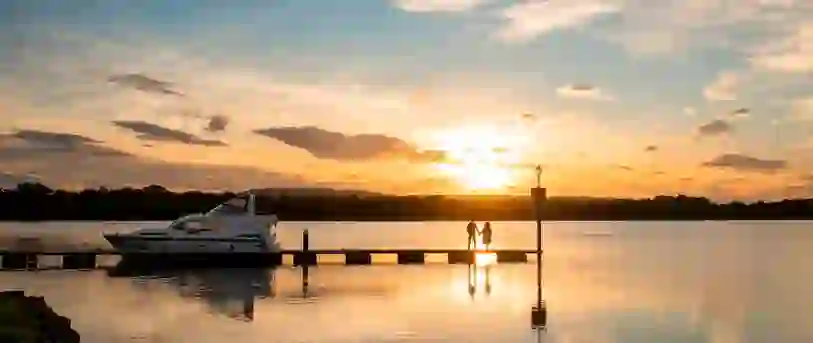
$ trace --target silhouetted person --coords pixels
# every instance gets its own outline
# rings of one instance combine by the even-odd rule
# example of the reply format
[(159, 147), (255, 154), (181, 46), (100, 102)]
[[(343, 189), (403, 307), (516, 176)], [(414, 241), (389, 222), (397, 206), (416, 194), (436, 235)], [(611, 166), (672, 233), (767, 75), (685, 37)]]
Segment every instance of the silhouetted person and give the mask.
[(467, 240), (468, 250), (470, 250), (474, 247), (476, 247), (476, 243), (475, 234), (479, 234), (479, 231), (475, 222), (474, 221), (470, 221), (467, 226), (467, 232), (468, 238)]
[(492, 234), (493, 234), (490, 222), (486, 222), (482, 231), (482, 240), (486, 250), (489, 250), (491, 242), (492, 242)]

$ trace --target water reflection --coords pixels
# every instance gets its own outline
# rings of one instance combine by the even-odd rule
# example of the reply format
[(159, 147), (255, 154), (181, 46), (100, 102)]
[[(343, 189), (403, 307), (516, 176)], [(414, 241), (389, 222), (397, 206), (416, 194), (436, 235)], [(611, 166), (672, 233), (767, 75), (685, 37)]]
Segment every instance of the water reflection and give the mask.
[(484, 288), (485, 296), (490, 296), (492, 288), (490, 280), (491, 264), (487, 264), (482, 266), (474, 264), (468, 266), (468, 290), (470, 297), (474, 300), (475, 296), (478, 292), (478, 287)]
[[(306, 270), (285, 266), (272, 271), (213, 270), (214, 275), (195, 275), (205, 271), (168, 272), (125, 278), (110, 278), (98, 271), (0, 272), (0, 288), (24, 289), (27, 293), (44, 296), (57, 312), (71, 318), (72, 324), (82, 335), (82, 342), (99, 343), (139, 342), (251, 342), (276, 343), (297, 342), (332, 343), (385, 342), (435, 343), (458, 342), (636, 343), (663, 342), (686, 343), (813, 342), (813, 297), (809, 291), (813, 286), (809, 265), (813, 264), (813, 232), (808, 224), (750, 223), (556, 223), (545, 256), (544, 293), (550, 319), (544, 332), (529, 329), (531, 305), (537, 302), (536, 270), (534, 264), (490, 264), (478, 262), (478, 266), (433, 264), (401, 266), (386, 265), (356, 266), (319, 265)], [(459, 238), (459, 224), (415, 224), (406, 230), (385, 227), (358, 229), (356, 224), (341, 224), (342, 231), (326, 224), (323, 231), (311, 230), (314, 246), (395, 246), (411, 244), (447, 231), (455, 239)], [(602, 229), (609, 227), (620, 234), (598, 238), (583, 236), (563, 226)], [(517, 228), (518, 235), (500, 233), (501, 247), (532, 241)], [(250, 287), (261, 277), (268, 278), (268, 295)], [(224, 310), (244, 318), (253, 313), (253, 322), (231, 319)], [(430, 245), (449, 246), (443, 235)], [(198, 288), (216, 289), (200, 296)], [(239, 272), (261, 273), (257, 278)], [(295, 242), (301, 229), (290, 235)], [(230, 298), (234, 306), (211, 305), (227, 303)], [(242, 285), (230, 284), (242, 278)]]
[(131, 278), (133, 283), (140, 284), (147, 282), (163, 282), (174, 287), (181, 298), (196, 299), (207, 304), (211, 310), (230, 318), (250, 322), (254, 320), (255, 298), (273, 298), (275, 294), (274, 280), (275, 276), (275, 269), (177, 269), (169, 270), (129, 269), (119, 266), (108, 271), (108, 276)]
[(315, 292), (311, 289), (309, 280), (312, 267), (304, 265), (299, 267), (300, 283), (300, 292), (286, 292), (283, 297), (288, 304), (304, 304), (313, 303), (319, 300), (319, 294), (324, 292)]

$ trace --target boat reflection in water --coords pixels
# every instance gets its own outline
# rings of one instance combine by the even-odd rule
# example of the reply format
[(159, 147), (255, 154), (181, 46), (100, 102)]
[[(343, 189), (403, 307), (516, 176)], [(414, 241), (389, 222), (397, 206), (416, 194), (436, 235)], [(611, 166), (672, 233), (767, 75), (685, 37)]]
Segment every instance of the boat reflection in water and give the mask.
[(254, 320), (254, 310), (255, 298), (273, 298), (275, 294), (274, 283), (275, 269), (246, 268), (224, 269), (181, 269), (159, 270), (123, 270), (119, 268), (115, 268), (107, 274), (112, 277), (123, 277), (132, 278), (134, 282), (141, 282), (158, 279), (177, 288), (179, 295), (184, 298), (192, 298), (206, 303), (213, 312), (235, 319), (249, 322)]

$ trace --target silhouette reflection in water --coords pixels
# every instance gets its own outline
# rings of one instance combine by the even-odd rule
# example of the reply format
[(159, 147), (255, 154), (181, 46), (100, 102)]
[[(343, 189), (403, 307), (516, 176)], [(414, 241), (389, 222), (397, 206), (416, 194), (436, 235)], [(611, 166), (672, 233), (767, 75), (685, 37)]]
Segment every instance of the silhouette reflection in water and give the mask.
[(470, 296), (473, 300), (478, 291), (478, 287), (482, 285), (484, 288), (485, 296), (489, 296), (492, 290), (490, 276), (492, 266), (490, 262), (482, 265), (476, 263), (468, 266), (468, 291)]
[(255, 298), (273, 298), (276, 294), (274, 285), (275, 269), (244, 268), (228, 269), (213, 268), (209, 269), (182, 269), (148, 270), (144, 269), (134, 270), (124, 270), (120, 268), (115, 268), (107, 273), (112, 277), (124, 277), (133, 278), (134, 282), (140, 283), (152, 279), (160, 279), (170, 285), (176, 287), (180, 296), (186, 298), (192, 298), (203, 301), (216, 313), (223, 314), (230, 318), (249, 322), (254, 320), (254, 306)]

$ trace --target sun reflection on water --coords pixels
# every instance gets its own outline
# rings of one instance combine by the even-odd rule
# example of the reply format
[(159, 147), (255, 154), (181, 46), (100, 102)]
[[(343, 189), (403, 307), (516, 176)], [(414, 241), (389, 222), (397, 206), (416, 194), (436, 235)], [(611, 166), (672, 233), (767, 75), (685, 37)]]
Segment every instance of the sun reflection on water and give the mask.
[(480, 266), (486, 266), (494, 264), (496, 264), (497, 260), (497, 256), (496, 253), (486, 252), (481, 253), (479, 252), (475, 254), (475, 265)]

